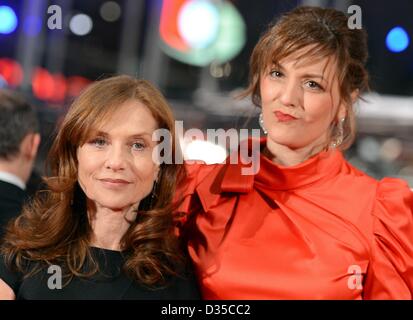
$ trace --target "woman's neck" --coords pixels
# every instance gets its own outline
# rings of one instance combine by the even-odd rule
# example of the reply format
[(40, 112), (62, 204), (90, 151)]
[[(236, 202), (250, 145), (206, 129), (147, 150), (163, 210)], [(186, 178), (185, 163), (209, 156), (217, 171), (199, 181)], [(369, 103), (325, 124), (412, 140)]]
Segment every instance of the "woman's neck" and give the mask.
[(307, 146), (301, 148), (293, 149), (287, 146), (279, 144), (274, 142), (268, 137), (266, 147), (263, 153), (267, 157), (273, 161), (273, 162), (282, 166), (288, 167), (297, 165), (305, 161), (311, 157), (319, 153), (325, 149), (325, 145), (318, 143), (313, 143)]
[(121, 247), (120, 243), (122, 238), (130, 227), (130, 221), (134, 221), (136, 218), (136, 212), (132, 207), (125, 210), (117, 211), (97, 206), (88, 208), (88, 215), (91, 227), (93, 231), (91, 242), (91, 246), (111, 250), (121, 251)]

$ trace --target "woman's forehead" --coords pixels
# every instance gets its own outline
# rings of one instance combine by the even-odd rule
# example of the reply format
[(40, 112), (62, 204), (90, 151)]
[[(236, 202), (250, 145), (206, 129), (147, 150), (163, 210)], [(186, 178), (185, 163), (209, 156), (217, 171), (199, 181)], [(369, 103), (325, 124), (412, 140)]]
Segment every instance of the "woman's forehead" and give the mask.
[(273, 60), (268, 63), (267, 68), (271, 68), (275, 66), (304, 73), (313, 73), (322, 74), (326, 78), (331, 78), (336, 72), (336, 59), (332, 56), (316, 56), (306, 55), (301, 52), (298, 52), (282, 58), (279, 60)]
[(323, 63), (326, 65), (331, 61), (334, 65), (335, 59), (335, 54), (328, 49), (324, 47), (319, 44), (314, 44), (302, 46), (298, 43), (287, 44), (282, 47), (276, 47), (268, 57), (267, 55), (267, 63), (269, 62), (273, 64), (276, 63), (284, 63), (294, 61), (296, 65), (310, 65), (316, 63)]
[(126, 106), (123, 106), (114, 112), (108, 114), (100, 121), (96, 123), (92, 128), (106, 131), (121, 128), (142, 128), (143, 130), (152, 131), (158, 127), (158, 123), (152, 113), (145, 105), (138, 103), (132, 103)]

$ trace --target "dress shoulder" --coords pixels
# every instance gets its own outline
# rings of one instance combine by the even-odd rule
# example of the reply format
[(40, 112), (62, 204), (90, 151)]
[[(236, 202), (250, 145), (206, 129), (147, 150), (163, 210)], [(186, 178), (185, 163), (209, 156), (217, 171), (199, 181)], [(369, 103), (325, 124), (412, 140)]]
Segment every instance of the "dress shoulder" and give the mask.
[(221, 164), (207, 164), (201, 161), (194, 162), (185, 162), (186, 177), (177, 187), (174, 200), (178, 205), (176, 212), (184, 215), (188, 215), (193, 207), (191, 204), (193, 200), (194, 193), (196, 192), (196, 189), (203, 180), (211, 174), (213, 170), (217, 168)]
[(413, 299), (413, 193), (405, 181), (394, 178), (385, 178), (378, 183), (375, 202), (372, 213), (373, 228), (372, 243), (372, 260), (368, 272), (364, 290), (366, 299)]

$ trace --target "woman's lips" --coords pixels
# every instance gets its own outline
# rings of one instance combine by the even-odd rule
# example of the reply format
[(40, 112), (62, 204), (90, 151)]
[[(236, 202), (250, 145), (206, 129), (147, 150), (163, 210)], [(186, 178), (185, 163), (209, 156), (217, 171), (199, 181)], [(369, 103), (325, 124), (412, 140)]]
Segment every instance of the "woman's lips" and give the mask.
[(279, 111), (274, 111), (275, 115), (280, 122), (286, 122), (294, 120), (296, 120), (298, 119), (288, 114), (285, 114)]
[(110, 188), (114, 188), (123, 187), (129, 184), (130, 182), (127, 181), (122, 179), (102, 179), (98, 180), (101, 181), (103, 185)]

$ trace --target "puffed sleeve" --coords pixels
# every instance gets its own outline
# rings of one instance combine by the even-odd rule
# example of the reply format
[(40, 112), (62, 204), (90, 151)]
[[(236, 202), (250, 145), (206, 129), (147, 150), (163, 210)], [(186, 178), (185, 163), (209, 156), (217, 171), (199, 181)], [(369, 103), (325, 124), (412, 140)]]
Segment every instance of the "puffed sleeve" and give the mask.
[(372, 243), (372, 256), (368, 270), (364, 287), (364, 299), (413, 299), (413, 194), (406, 183), (402, 180), (393, 178), (386, 178), (379, 182), (376, 201), (373, 211), (373, 223), (372, 228), (373, 232)]

